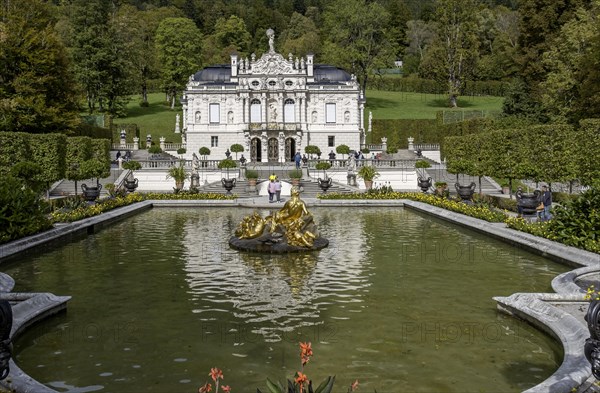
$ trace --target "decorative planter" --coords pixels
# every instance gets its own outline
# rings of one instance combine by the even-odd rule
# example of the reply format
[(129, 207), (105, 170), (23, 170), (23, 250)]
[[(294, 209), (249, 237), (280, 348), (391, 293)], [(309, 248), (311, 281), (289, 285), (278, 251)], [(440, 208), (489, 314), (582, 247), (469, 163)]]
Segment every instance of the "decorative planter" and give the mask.
[(319, 178), (318, 179), (318, 184), (321, 189), (324, 192), (322, 193), (326, 193), (328, 189), (332, 186), (332, 178), (323, 179)]
[(293, 186), (299, 186), (300, 184), (300, 180), (302, 179), (297, 178), (293, 178), (292, 177), (291, 182)]
[(372, 180), (364, 180), (365, 186), (366, 189), (369, 190), (372, 188), (373, 182)]
[(476, 186), (476, 185), (473, 181), (470, 185), (466, 186), (462, 186), (458, 183), (455, 183), (455, 188), (463, 203), (472, 203), (472, 197), (474, 193)]
[(502, 186), (502, 193), (506, 195), (508, 195), (510, 192), (510, 187), (508, 186)]
[(252, 187), (255, 187), (257, 183), (257, 179), (255, 178), (248, 178), (247, 181), (248, 181), (248, 185)]
[(174, 187), (178, 190), (182, 190), (184, 186), (184, 181), (176, 181), (176, 187)]
[(127, 191), (129, 192), (133, 192), (138, 186), (138, 179), (136, 178), (132, 179), (126, 179), (124, 185)]
[(236, 179), (235, 178), (229, 179), (222, 178), (222, 184), (226, 191), (227, 191), (226, 195), (231, 195), (231, 190), (235, 187), (236, 181)]
[(538, 190), (536, 190), (532, 193), (528, 194), (523, 192), (520, 190), (515, 193), (515, 195), (517, 202), (517, 206), (520, 207), (521, 214), (525, 216), (537, 216), (537, 211), (536, 209), (540, 202), (541, 192)]
[(418, 177), (418, 185), (424, 193), (428, 193), (426, 192), (431, 188), (432, 184), (432, 178), (430, 177), (427, 178), (429, 179), (424, 179), (420, 177)]
[(102, 185), (100, 184), (99, 183), (97, 187), (88, 187), (85, 183), (81, 185), (81, 187), (85, 201), (94, 201), (99, 197), (101, 189), (102, 189)]
[(590, 338), (586, 339), (584, 346), (584, 354), (591, 365), (592, 373), (596, 379), (600, 379), (600, 301), (596, 300), (591, 300), (586, 314), (584, 318), (587, 323), (587, 326), (590, 333)]

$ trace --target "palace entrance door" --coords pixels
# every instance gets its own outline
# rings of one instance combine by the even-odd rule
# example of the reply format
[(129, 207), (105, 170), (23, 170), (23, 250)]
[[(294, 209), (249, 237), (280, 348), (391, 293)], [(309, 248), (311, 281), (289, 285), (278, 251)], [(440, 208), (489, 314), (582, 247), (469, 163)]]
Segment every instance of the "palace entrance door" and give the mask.
[(260, 138), (253, 138), (251, 141), (251, 147), (250, 158), (251, 162), (261, 162), (262, 158), (262, 144)]
[(294, 161), (294, 156), (296, 152), (296, 142), (294, 138), (287, 138), (285, 141), (285, 160), (288, 161)]
[(279, 143), (277, 138), (269, 138), (268, 143), (268, 161), (271, 162), (278, 162), (279, 158)]

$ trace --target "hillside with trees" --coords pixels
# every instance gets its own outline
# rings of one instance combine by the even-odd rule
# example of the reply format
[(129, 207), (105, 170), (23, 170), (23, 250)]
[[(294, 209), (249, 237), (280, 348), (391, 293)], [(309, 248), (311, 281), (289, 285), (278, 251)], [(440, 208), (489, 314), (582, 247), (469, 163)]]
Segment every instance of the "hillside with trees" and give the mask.
[[(147, 105), (147, 92), (163, 92), (173, 108), (190, 74), (204, 66), (229, 62), (229, 54), (235, 51), (241, 56), (259, 55), (269, 48), (265, 30), (272, 28), (276, 33), (276, 49), (286, 55), (290, 52), (299, 57), (313, 52), (318, 62), (333, 64), (355, 74), (363, 87), (374, 86), (378, 89), (396, 90), (403, 86), (435, 85), (435, 92), (447, 94), (449, 107), (456, 106), (458, 98), (470, 90), (474, 94), (505, 95), (504, 113), (542, 121), (574, 122), (600, 114), (598, 63), (600, 56), (599, 0), (568, 0), (557, 2), (550, 0), (371, 0), (210, 0), (75, 0), (59, 1), (25, 0), (20, 2), (2, 2), (0, 20), (0, 124), (4, 130), (39, 132), (75, 129), (78, 111), (108, 114), (111, 118), (124, 115), (127, 101), (138, 95), (141, 106)], [(393, 64), (402, 61), (401, 69)]]

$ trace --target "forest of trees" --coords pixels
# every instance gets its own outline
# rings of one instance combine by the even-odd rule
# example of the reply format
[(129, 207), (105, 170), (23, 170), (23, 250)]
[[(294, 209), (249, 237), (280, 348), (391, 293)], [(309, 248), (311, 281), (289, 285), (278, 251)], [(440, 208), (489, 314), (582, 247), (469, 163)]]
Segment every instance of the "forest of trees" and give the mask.
[(148, 91), (163, 91), (174, 106), (190, 75), (204, 66), (229, 62), (229, 54), (234, 51), (245, 57), (252, 53), (261, 54), (269, 47), (265, 33), (269, 27), (276, 31), (276, 51), (297, 56), (314, 53), (318, 62), (336, 65), (356, 75), (364, 88), (381, 70), (394, 68), (394, 61), (402, 60), (402, 76), (436, 80), (447, 92), (452, 107), (468, 81), (503, 81), (511, 83), (503, 108), (505, 113), (532, 118), (541, 122), (557, 121), (574, 123), (584, 118), (600, 117), (600, 0), (327, 0), (22, 0), (16, 1), (4, 0), (0, 8), (0, 130), (9, 131), (44, 132), (74, 129), (80, 111), (105, 113), (117, 117), (124, 114), (126, 101), (133, 95), (141, 96), (141, 105), (147, 105)]

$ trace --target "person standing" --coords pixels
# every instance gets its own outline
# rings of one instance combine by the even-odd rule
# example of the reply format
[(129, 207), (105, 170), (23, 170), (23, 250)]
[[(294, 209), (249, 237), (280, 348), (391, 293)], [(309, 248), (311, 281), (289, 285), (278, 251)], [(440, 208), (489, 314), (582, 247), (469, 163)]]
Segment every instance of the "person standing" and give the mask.
[(328, 156), (329, 156), (329, 158), (331, 166), (335, 165), (334, 164), (334, 160), (336, 159), (336, 155), (333, 150), (331, 150)]
[(275, 194), (276, 200), (277, 202), (281, 202), (281, 193), (282, 187), (281, 183), (277, 177), (276, 178), (274, 182), (275, 186)]
[(270, 176), (269, 184), (268, 185), (269, 203), (273, 203), (273, 198), (276, 191), (275, 186), (275, 178)]
[(552, 194), (551, 192), (545, 184), (543, 187), (542, 185), (542, 191), (541, 202), (543, 203), (544, 209), (542, 214), (541, 215), (541, 221), (547, 221), (551, 219), (552, 217), (550, 211), (552, 204)]
[(298, 150), (294, 157), (295, 165), (296, 165), (296, 169), (300, 169), (300, 167), (302, 159), (301, 153)]

